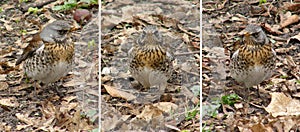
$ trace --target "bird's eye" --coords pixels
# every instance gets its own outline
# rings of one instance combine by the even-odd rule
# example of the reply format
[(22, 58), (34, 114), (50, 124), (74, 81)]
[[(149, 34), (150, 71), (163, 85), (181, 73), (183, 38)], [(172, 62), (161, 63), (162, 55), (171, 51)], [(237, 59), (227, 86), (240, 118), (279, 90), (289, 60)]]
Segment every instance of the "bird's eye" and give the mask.
[(61, 35), (63, 35), (67, 33), (67, 31), (65, 30), (60, 30), (57, 32)]
[(251, 35), (253, 35), (253, 37), (258, 38), (259, 37), (259, 33), (255, 33)]
[(158, 38), (160, 38), (161, 37), (159, 32), (158, 31), (154, 31), (154, 35)]
[(144, 38), (146, 36), (146, 32), (144, 30), (140, 35), (141, 38)]

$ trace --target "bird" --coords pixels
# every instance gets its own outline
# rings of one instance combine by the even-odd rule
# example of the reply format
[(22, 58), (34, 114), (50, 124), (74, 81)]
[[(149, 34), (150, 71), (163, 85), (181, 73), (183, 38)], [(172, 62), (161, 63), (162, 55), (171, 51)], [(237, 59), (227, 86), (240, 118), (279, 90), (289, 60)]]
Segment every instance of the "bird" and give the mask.
[(16, 62), (16, 66), (23, 62), (23, 69), (26, 75), (31, 78), (35, 80), (41, 81), (42, 83), (47, 84), (55, 82), (68, 73), (72, 68), (74, 64), (74, 44), (70, 38), (68, 34), (72, 29), (70, 22), (63, 20), (56, 20), (45, 26), (39, 33), (35, 34), (29, 42), (28, 46), (22, 50), (23, 52)]
[[(275, 69), (276, 53), (274, 50), (272, 45), (267, 37), (265, 33), (259, 25), (253, 24), (248, 24), (244, 30), (240, 33), (244, 36), (243, 37), (239, 45), (234, 52), (231, 57), (230, 66), (230, 71), (231, 77), (248, 89), (256, 85), (258, 91), (259, 89), (258, 85), (272, 76)], [(259, 90), (258, 93), (259, 95)]]
[(135, 46), (132, 47), (129, 51), (129, 57), (131, 58), (129, 62), (129, 70), (133, 78), (139, 82), (146, 89), (154, 87), (158, 87), (159, 90), (163, 90), (167, 87), (167, 82), (171, 75), (172, 63), (174, 58), (170, 52), (168, 52), (163, 40), (161, 33), (158, 31), (157, 26), (149, 25), (144, 27), (140, 36), (136, 40)]

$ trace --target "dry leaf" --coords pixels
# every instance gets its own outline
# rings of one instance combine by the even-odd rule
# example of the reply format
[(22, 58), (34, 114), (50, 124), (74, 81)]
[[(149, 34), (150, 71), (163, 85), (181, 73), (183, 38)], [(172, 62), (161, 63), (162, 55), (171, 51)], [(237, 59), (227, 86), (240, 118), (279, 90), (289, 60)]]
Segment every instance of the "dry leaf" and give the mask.
[(297, 66), (292, 57), (288, 55), (286, 57), (287, 62), (289, 66), (296, 67)]
[(259, 124), (256, 124), (249, 128), (254, 132), (267, 132), (266, 127), (261, 123), (257, 123)]
[(170, 102), (160, 102), (152, 105), (158, 108), (166, 113), (168, 113), (172, 111), (177, 109), (178, 107), (179, 106), (175, 104)]
[(0, 90), (6, 90), (9, 86), (6, 82), (0, 82)]
[(86, 83), (86, 82), (82, 80), (75, 78), (77, 79), (73, 79), (63, 84), (64, 87), (69, 87), (82, 85)]
[(62, 102), (62, 107), (60, 107), (60, 112), (64, 113), (76, 108), (79, 104), (77, 103), (70, 103)]
[(8, 25), (12, 23), (11, 22), (4, 19), (0, 19), (0, 21), (4, 22), (4, 25), (7, 31), (12, 31), (13, 29), (11, 25)]
[(163, 111), (157, 107), (156, 107), (152, 105), (146, 105), (144, 109), (140, 115), (137, 115), (138, 118), (142, 118), (146, 120), (146, 121), (150, 121), (152, 119), (157, 117), (161, 117), (162, 119), (163, 115)]
[(276, 53), (286, 53), (292, 50), (296, 50), (297, 48), (297, 47), (293, 45), (287, 48), (279, 48), (275, 49)]
[(300, 19), (298, 15), (293, 15), (291, 16), (286, 19), (280, 24), (281, 28), (283, 28), (291, 24), (298, 22)]
[(16, 130), (22, 131), (21, 130), (26, 128), (32, 125), (17, 125)]
[(103, 85), (108, 93), (113, 97), (118, 97), (128, 100), (128, 101), (133, 100), (137, 97), (132, 94), (122, 91), (119, 90), (114, 88), (114, 87), (107, 85)]
[(300, 93), (299, 92), (294, 94), (293, 93), (293, 97), (300, 98)]
[(275, 92), (277, 93), (271, 93), (272, 98), (271, 101), (271, 102), (265, 110), (271, 114), (271, 115), (275, 117), (280, 116), (285, 116), (292, 115), (299, 116), (300, 114), (300, 101), (298, 100), (293, 99), (289, 97), (288, 97), (282, 93)]
[(21, 121), (27, 124), (28, 125), (33, 125), (32, 119), (31, 121), (28, 117), (29, 116), (24, 115), (20, 113), (16, 113), (16, 117)]
[(119, 116), (120, 115), (113, 114), (115, 115), (110, 115), (113, 116), (108, 119), (110, 120), (105, 120), (101, 122), (102, 129), (106, 131), (111, 130), (114, 128), (116, 128), (117, 125), (121, 122), (122, 122), (122, 121)]
[(284, 130), (285, 132), (289, 132), (296, 123), (296, 122), (291, 119), (288, 119), (284, 120)]
[(179, 131), (181, 130), (175, 126), (170, 125), (166, 124), (165, 125), (165, 126), (174, 130)]
[(77, 98), (76, 96), (66, 96), (68, 97), (64, 97), (63, 100), (67, 101), (68, 103), (73, 100)]
[(19, 103), (18, 103), (16, 98), (14, 97), (8, 97), (10, 98), (6, 98), (0, 99), (0, 105), (12, 107), (18, 107), (19, 105)]
[(240, 109), (244, 108), (244, 105), (241, 103), (235, 103), (234, 106), (236, 109)]
[(288, 43), (293, 39), (295, 39), (299, 41), (300, 43), (300, 33), (296, 34), (298, 35), (292, 36), (292, 37), (288, 39), (287, 43)]
[(275, 25), (271, 26), (271, 25), (267, 23), (263, 23), (262, 25), (261, 23), (262, 28), (263, 26), (266, 31), (271, 33), (272, 34), (280, 35), (284, 33), (280, 31), (279, 32), (280, 26), (279, 25)]
[[(300, 7), (300, 4), (298, 3), (288, 3), (284, 5), (284, 7), (286, 10), (293, 11), (299, 11)], [(294, 2), (296, 2), (295, 0)]]
[(55, 115), (56, 109), (57, 108), (53, 105), (54, 104), (48, 101), (47, 101), (43, 103), (42, 104), (42, 112), (45, 116), (46, 118), (53, 117)]
[(0, 81), (6, 81), (6, 74), (0, 74)]

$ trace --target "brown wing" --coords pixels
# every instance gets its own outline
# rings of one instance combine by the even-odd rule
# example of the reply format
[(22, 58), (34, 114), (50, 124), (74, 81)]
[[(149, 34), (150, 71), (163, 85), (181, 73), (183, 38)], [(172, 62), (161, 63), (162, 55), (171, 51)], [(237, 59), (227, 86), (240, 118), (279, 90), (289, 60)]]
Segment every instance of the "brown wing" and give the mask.
[(33, 37), (29, 43), (29, 45), (24, 49), (22, 54), (18, 60), (16, 61), (16, 65), (18, 65), (23, 61), (27, 59), (28, 57), (32, 56), (35, 51), (43, 45), (43, 41), (41, 39), (39, 34), (34, 35)]

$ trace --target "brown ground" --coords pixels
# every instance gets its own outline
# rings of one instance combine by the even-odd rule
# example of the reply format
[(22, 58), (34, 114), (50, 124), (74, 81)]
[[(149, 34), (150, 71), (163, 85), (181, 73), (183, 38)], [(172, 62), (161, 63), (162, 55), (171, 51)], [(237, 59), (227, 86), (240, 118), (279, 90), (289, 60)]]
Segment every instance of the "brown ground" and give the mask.
[[(203, 3), (203, 67), (203, 98), (202, 102), (203, 106), (203, 131), (289, 131), (293, 130), (296, 131), (300, 129), (299, 107), (299, 94), (300, 88), (299, 79), (299, 43), (300, 45), (299, 29), (300, 25), (299, 20), (299, 15), (300, 8), (299, 4), (280, 1), (268, 1), (264, 4), (259, 6), (258, 0), (252, 1), (242, 1), (237, 0), (233, 1), (211, 1), (205, 0)], [(273, 44), (277, 54), (276, 71), (272, 78), (259, 85), (260, 93), (258, 97), (256, 86), (250, 89), (249, 106), (246, 102), (246, 98), (242, 98), (245, 93), (245, 89), (232, 82), (228, 72), (229, 56), (232, 44), (241, 37), (237, 34), (245, 28), (248, 23), (253, 23), (260, 24)], [(232, 105), (225, 104), (220, 102), (222, 96), (233, 94), (234, 93), (238, 94), (241, 98)]]
[[(22, 54), (22, 49), (26, 47), (28, 40), (30, 40), (33, 34), (37, 33), (39, 30), (38, 24), (44, 26), (48, 21), (56, 19), (73, 20), (71, 11), (60, 12), (50, 11), (54, 5), (59, 5), (64, 4), (62, 0), (53, 2), (49, 0), (49, 3), (40, 4), (46, 1), (30, 1), (19, 3), (18, 0), (2, 1), (0, 3), (0, 83), (0, 131), (67, 131), (90, 130), (94, 129), (98, 127), (98, 96), (98, 41), (98, 9), (97, 5), (88, 9), (92, 12), (94, 18), (82, 27), (77, 24), (78, 30), (71, 33), (76, 46), (76, 66), (70, 74), (53, 85), (45, 87), (36, 91), (34, 89), (35, 81), (25, 77), (21, 66), (15, 66), (15, 61)], [(36, 14), (27, 12), (28, 7), (32, 7), (35, 4), (39, 4), (39, 10)], [(94, 39), (96, 44), (86, 44)]]
[[(103, 131), (123, 131), (127, 130), (144, 131), (154, 131), (165, 130), (169, 131), (182, 130), (199, 131), (199, 110), (199, 91), (200, 87), (199, 80), (199, 73), (200, 67), (199, 63), (200, 57), (199, 51), (200, 41), (199, 35), (200, 31), (200, 6), (198, 1), (190, 1), (174, 0), (168, 1), (164, 0), (148, 1), (141, 2), (129, 0), (116, 0), (114, 1), (106, 1), (102, 3), (101, 16), (101, 37), (102, 41), (101, 46), (101, 113), (101, 127)], [(174, 77), (169, 81), (169, 85), (164, 93), (158, 93), (154, 94), (149, 91), (144, 91), (138, 90), (141, 86), (134, 87), (135, 82), (131, 77), (128, 71), (128, 52), (141, 30), (145, 25), (156, 25), (162, 33), (163, 37), (170, 52), (174, 54), (177, 61), (174, 71)], [(194, 113), (196, 116), (187, 116), (188, 113)]]

